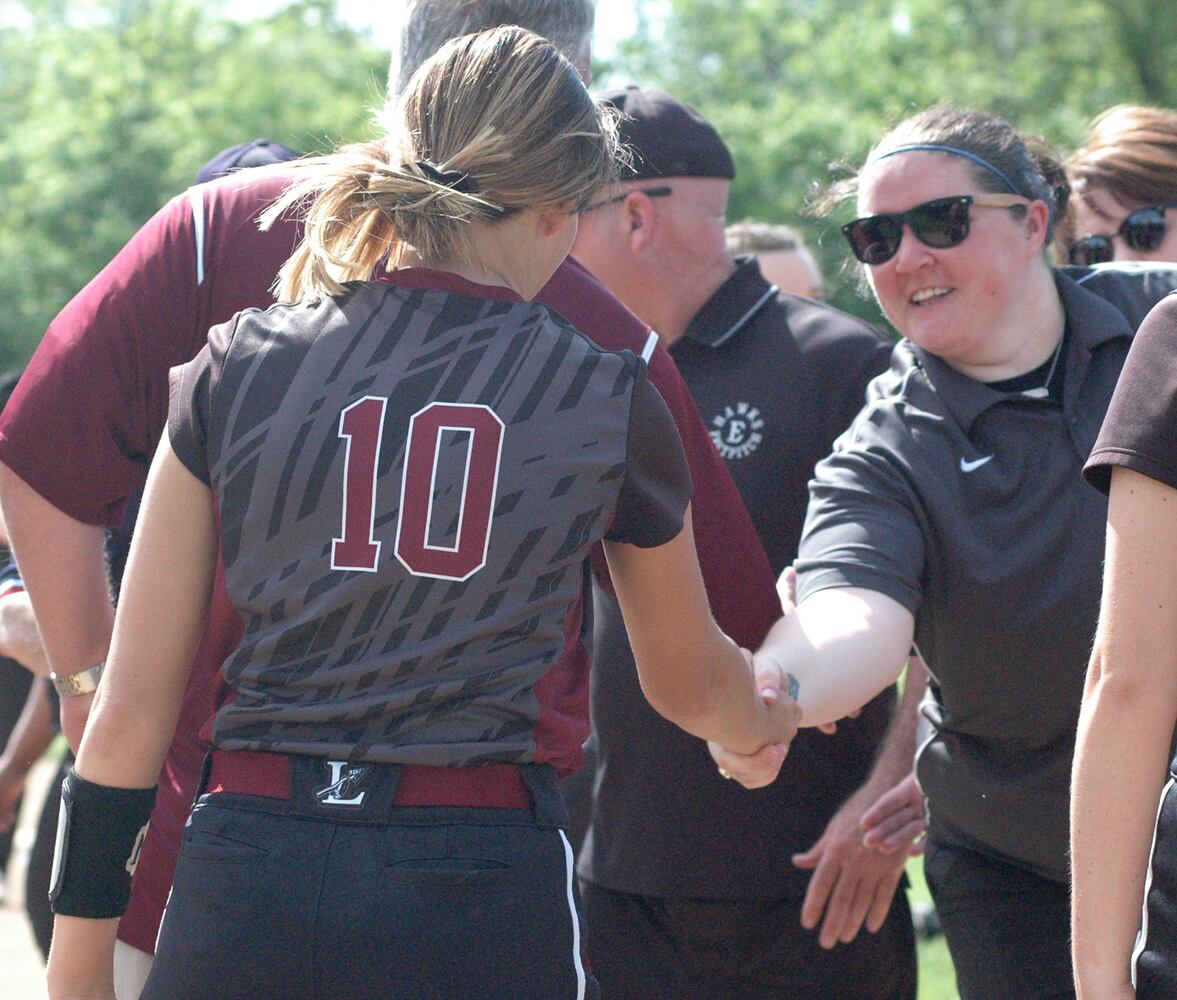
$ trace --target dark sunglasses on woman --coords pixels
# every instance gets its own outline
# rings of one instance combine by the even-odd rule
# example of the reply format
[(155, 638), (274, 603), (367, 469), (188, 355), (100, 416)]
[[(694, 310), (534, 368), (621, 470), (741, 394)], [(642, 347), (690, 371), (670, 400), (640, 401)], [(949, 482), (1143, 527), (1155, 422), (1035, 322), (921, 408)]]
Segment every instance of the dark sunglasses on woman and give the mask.
[[(1161, 205), (1144, 206), (1134, 210), (1122, 222), (1116, 234), (1122, 237), (1129, 248), (1135, 251), (1146, 252), (1154, 250), (1164, 241), (1166, 234), (1165, 209), (1177, 207), (1177, 203), (1166, 203)], [(1114, 257), (1114, 248), (1111, 235), (1089, 234), (1071, 244), (1068, 255), (1071, 264), (1084, 266), (1112, 261)]]
[(946, 197), (919, 204), (905, 212), (873, 215), (855, 219), (840, 228), (857, 260), (869, 265), (879, 265), (892, 258), (898, 251), (903, 233), (903, 225), (907, 224), (918, 239), (927, 246), (937, 249), (956, 247), (968, 237), (970, 226), (970, 207), (1023, 208), (1031, 202), (1017, 194), (992, 193)]

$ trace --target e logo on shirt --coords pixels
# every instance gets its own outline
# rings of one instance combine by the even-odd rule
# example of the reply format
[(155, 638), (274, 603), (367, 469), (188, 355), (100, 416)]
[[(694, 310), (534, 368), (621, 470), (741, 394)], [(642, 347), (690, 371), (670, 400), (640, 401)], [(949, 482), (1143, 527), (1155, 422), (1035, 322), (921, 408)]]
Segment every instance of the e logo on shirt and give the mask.
[(757, 408), (746, 402), (740, 402), (733, 406), (725, 406), (723, 412), (713, 417), (710, 422), (710, 436), (721, 456), (728, 461), (746, 458), (758, 448), (763, 439), (764, 422)]

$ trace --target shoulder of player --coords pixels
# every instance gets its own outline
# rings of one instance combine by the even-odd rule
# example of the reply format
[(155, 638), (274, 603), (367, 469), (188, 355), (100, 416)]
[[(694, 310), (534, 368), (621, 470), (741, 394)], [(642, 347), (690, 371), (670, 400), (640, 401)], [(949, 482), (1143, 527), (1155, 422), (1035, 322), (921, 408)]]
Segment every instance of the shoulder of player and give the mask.
[[(239, 357), (244, 350), (247, 364), (254, 364), (253, 356), (262, 346), (271, 357), (276, 353), (302, 349), (317, 338), (327, 324), (339, 321), (340, 314), (359, 292), (366, 297), (380, 296), (387, 287), (371, 282), (356, 282), (346, 286), (343, 296), (298, 303), (278, 303), (241, 309), (226, 321), (212, 328), (208, 338), (215, 348)], [(364, 307), (369, 314), (375, 303), (365, 303)]]
[(1065, 289), (1067, 282), (1073, 282), (1081, 292), (1093, 295), (1115, 307), (1126, 319), (1134, 331), (1151, 308), (1177, 288), (1177, 266), (1164, 263), (1134, 262), (1111, 262), (1089, 267), (1064, 266), (1055, 269), (1060, 276), (1060, 292), (1067, 301)]
[[(582, 355), (596, 354), (602, 359), (609, 358), (618, 366), (618, 374), (628, 368), (632, 376), (639, 376), (657, 384), (658, 376), (651, 373), (649, 364), (657, 338), (652, 332), (647, 330), (647, 341), (639, 346), (610, 347), (602, 345), (592, 336), (579, 328), (555, 308), (537, 300), (518, 304), (517, 308), (521, 310), (540, 310), (550, 325), (553, 333), (558, 336), (568, 336)], [(647, 362), (645, 366), (638, 364), (639, 360)]]

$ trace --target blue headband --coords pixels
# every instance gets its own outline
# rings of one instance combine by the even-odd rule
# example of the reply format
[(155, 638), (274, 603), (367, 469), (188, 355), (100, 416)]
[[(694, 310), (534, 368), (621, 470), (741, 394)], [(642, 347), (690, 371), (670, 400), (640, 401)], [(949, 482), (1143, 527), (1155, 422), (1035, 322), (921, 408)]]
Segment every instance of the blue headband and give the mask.
[(1000, 178), (1012, 193), (1022, 194), (1018, 187), (1013, 183), (1007, 175), (985, 159), (969, 151), (950, 146), (934, 144), (909, 144), (897, 147), (875, 158), (872, 162), (876, 162), (900, 153), (912, 151), (939, 151), (962, 157), (974, 162)]

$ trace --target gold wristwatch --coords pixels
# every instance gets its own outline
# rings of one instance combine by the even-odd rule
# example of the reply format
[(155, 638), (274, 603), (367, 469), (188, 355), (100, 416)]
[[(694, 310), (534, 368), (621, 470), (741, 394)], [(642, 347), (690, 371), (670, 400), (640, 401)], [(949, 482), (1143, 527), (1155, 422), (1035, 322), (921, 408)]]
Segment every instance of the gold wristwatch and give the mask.
[(104, 667), (104, 660), (73, 674), (65, 675), (50, 673), (49, 677), (59, 696), (66, 697), (73, 697), (91, 693), (97, 690)]

